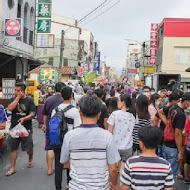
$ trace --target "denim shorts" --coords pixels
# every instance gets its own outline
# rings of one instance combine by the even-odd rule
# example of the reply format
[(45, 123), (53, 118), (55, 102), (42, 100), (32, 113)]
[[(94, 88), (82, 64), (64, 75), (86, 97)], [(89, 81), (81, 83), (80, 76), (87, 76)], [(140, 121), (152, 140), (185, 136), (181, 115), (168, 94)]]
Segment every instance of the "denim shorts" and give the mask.
[(171, 165), (172, 170), (174, 178), (175, 181), (177, 176), (180, 167), (177, 161), (178, 159), (178, 149), (176, 148), (171, 148), (164, 145), (163, 146), (163, 155), (164, 159), (166, 159)]
[(18, 150), (20, 144), (21, 142), (21, 147), (22, 151), (27, 151), (27, 152), (31, 150), (32, 149), (34, 145), (33, 144), (33, 135), (31, 131), (30, 130), (29, 135), (28, 137), (17, 138), (13, 138), (10, 134), (8, 137), (7, 142), (7, 149), (10, 151)]

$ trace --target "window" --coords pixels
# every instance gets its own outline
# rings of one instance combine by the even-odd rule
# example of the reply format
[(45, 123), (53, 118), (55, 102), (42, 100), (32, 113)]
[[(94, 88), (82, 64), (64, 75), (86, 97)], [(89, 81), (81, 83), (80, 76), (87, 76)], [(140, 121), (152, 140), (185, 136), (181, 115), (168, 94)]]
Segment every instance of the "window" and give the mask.
[(21, 5), (22, 4), (18, 3), (17, 12), (17, 18), (21, 18)]
[(178, 64), (188, 64), (189, 60), (189, 48), (176, 48), (174, 49), (175, 53), (175, 63)]
[(52, 57), (50, 57), (48, 63), (49, 65), (53, 65), (54, 58)]
[(30, 31), (29, 36), (29, 45), (33, 46), (33, 38), (34, 34), (33, 31)]
[(8, 0), (8, 6), (11, 10), (14, 6), (14, 0)]
[(28, 41), (28, 30), (25, 26), (24, 28), (23, 39), (24, 43), (27, 43)]
[(68, 59), (64, 59), (64, 66), (68, 66)]

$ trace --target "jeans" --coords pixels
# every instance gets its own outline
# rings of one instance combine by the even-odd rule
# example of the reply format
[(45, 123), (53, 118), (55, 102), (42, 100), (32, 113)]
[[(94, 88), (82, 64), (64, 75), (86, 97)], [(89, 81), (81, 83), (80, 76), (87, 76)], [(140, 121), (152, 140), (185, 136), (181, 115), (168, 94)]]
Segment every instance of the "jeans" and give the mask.
[(171, 148), (164, 145), (163, 146), (163, 155), (164, 159), (166, 159), (171, 165), (172, 170), (174, 178), (175, 181), (177, 176), (177, 175), (179, 171), (180, 166), (179, 165), (177, 162), (178, 158), (178, 149), (176, 148)]
[(158, 145), (157, 149), (157, 153), (159, 157), (163, 158), (163, 146), (162, 145)]
[[(62, 176), (63, 168), (63, 164), (60, 163), (61, 148), (53, 148), (55, 157), (55, 182), (56, 190), (61, 190), (62, 188)], [(69, 184), (70, 178), (69, 173), (69, 169), (67, 169), (67, 184)]]

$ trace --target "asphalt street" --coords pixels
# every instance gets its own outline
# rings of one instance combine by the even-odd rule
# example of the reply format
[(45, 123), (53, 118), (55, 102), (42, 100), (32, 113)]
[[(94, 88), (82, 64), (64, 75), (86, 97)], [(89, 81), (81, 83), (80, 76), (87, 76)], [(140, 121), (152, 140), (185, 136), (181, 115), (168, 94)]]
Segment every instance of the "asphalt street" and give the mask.
[[(44, 141), (45, 137), (44, 134), (38, 126), (37, 122), (35, 121), (33, 122), (34, 136), (34, 167), (32, 168), (27, 168), (27, 161), (28, 157), (26, 153), (19, 150), (19, 153), (16, 165), (16, 169), (17, 173), (9, 177), (6, 177), (5, 174), (9, 169), (10, 167), (9, 156), (9, 152), (5, 150), (4, 149), (4, 154), (2, 155), (3, 159), (3, 163), (0, 159), (0, 190), (55, 190), (54, 181), (54, 175), (50, 176), (47, 175), (47, 170), (45, 154), (44, 147)], [(188, 190), (189, 186), (184, 184), (182, 180), (177, 180), (176, 184), (177, 190)], [(63, 180), (63, 190), (65, 190), (66, 182), (66, 176), (64, 171)]]

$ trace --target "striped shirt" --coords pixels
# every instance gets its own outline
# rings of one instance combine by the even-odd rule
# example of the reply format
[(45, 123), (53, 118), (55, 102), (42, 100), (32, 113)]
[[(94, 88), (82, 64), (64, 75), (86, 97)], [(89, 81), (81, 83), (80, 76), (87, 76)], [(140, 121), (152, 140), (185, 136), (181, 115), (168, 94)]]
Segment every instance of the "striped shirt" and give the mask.
[(71, 167), (70, 174), (71, 180), (69, 184), (69, 190), (109, 190), (109, 178), (108, 165), (113, 164), (119, 161), (120, 157), (111, 133), (105, 130), (100, 128), (95, 124), (91, 125), (80, 125), (80, 127), (74, 130), (68, 132), (65, 136), (64, 141), (62, 147), (60, 162), (64, 163), (70, 160), (70, 169)]
[(130, 158), (126, 163), (120, 179), (123, 184), (127, 186), (130, 186), (132, 190), (151, 190), (149, 189), (156, 190), (163, 190), (166, 188), (172, 188), (174, 184), (173, 176), (170, 164), (165, 160), (159, 157), (150, 157), (137, 156)]
[(138, 120), (134, 127), (133, 132), (133, 144), (135, 144), (139, 145), (139, 141), (138, 132), (140, 128), (145, 126), (150, 125), (150, 120), (142, 119), (138, 118)]

